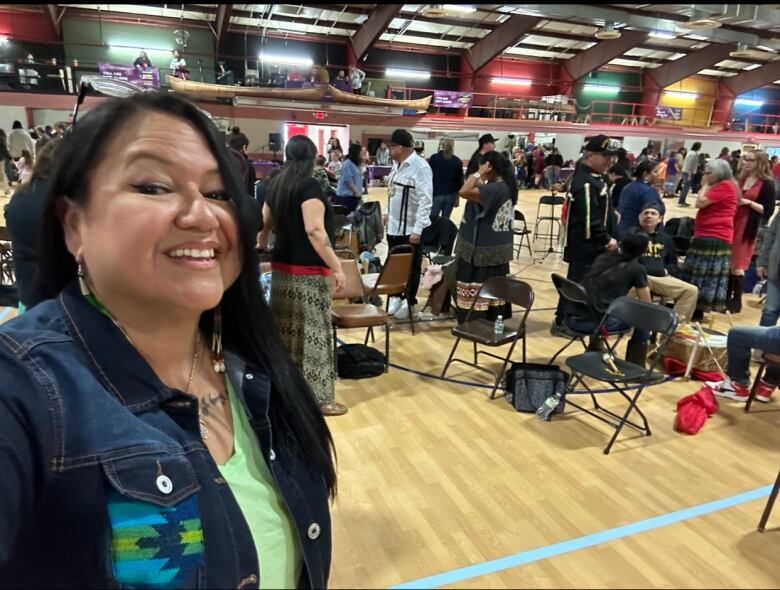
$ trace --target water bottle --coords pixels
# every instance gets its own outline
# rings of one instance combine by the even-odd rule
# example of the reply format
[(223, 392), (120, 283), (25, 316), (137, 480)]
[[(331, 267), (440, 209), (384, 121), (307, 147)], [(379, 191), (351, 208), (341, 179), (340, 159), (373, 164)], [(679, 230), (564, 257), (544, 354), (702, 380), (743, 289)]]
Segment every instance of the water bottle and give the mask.
[(553, 396), (548, 397), (536, 411), (536, 415), (540, 420), (549, 421), (553, 413), (560, 403), (562, 397), (558, 394), (554, 394)]
[(504, 330), (504, 325), (503, 316), (499, 315), (495, 321), (494, 328), (494, 334), (499, 335), (503, 334)]

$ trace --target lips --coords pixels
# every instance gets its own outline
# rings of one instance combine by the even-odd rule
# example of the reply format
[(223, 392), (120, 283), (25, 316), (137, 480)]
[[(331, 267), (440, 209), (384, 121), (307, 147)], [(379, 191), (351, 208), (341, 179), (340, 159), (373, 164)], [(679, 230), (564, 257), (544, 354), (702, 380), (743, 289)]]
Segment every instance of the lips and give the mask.
[(202, 259), (211, 259), (215, 258), (215, 249), (197, 249), (185, 248), (183, 249), (177, 249), (170, 251), (167, 255), (172, 258), (181, 259), (181, 258)]

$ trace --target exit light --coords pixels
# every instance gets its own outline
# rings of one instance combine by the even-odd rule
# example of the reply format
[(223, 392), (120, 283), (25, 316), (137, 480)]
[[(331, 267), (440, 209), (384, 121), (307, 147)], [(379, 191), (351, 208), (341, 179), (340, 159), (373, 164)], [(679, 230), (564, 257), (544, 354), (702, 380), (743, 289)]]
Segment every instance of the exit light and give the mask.
[(319, 120), (323, 120), (326, 118), (326, 114), (325, 113), (321, 111), (318, 111), (314, 113), (314, 115), (315, 119)]

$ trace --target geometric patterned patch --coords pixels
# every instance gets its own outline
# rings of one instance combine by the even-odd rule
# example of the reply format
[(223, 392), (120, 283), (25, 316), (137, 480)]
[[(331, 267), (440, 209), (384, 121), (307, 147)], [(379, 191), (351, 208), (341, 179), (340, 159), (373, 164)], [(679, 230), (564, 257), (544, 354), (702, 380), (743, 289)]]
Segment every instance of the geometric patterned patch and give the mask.
[(151, 503), (129, 499), (111, 489), (108, 500), (108, 509), (112, 530), (113, 575), (117, 582), (139, 588), (160, 588), (195, 587), (197, 583), (197, 573), (203, 562), (204, 555), (202, 526), (195, 493), (172, 507), (161, 507)]

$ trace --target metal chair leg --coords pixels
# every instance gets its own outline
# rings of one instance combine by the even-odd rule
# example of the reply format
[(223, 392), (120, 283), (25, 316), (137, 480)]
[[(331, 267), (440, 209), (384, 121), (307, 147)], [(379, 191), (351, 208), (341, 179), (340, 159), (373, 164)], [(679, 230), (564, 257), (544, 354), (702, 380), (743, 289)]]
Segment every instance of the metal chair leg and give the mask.
[(764, 532), (766, 524), (768, 520), (780, 489), (780, 473), (779, 473), (771, 492), (758, 526), (758, 532)]
[(455, 343), (447, 361), (443, 369), (440, 379), (444, 379), (447, 369), (451, 363), (457, 348), (462, 338), (458, 337)]
[[(622, 429), (636, 405), (639, 396), (644, 388), (640, 388), (633, 397), (623, 417), (617, 426), (614, 433), (606, 447), (603, 451), (605, 455), (608, 455), (613, 445)], [(647, 435), (650, 435), (649, 426), (645, 418), (645, 424), (647, 428)]]
[(513, 351), (517, 342), (516, 338), (512, 343), (512, 344), (502, 364), (501, 369), (497, 375), (496, 381), (493, 389), (490, 396), (490, 400), (495, 399), (495, 395), (501, 380), (506, 370), (506, 367), (511, 357)]
[(385, 354), (386, 358), (385, 373), (389, 372), (390, 358), (390, 353), (389, 330), (385, 328)]
[(762, 377), (766, 367), (766, 363), (762, 363), (758, 371), (754, 382), (751, 388), (744, 410), (745, 413), (748, 413), (753, 402), (755, 398), (759, 382)]

